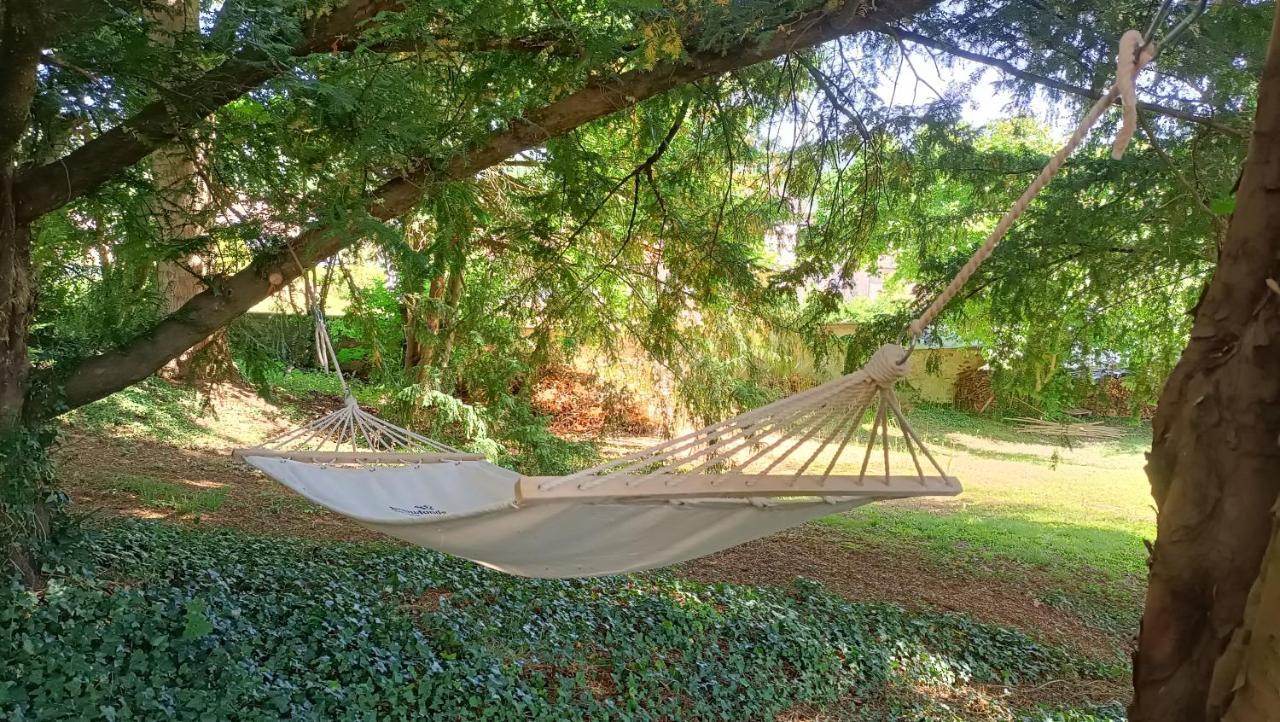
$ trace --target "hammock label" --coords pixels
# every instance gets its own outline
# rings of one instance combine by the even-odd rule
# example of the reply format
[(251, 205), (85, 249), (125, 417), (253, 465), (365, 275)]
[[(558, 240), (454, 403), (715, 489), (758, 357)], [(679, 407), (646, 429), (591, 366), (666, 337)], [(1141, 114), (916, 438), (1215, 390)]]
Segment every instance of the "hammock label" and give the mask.
[(405, 515), (416, 517), (446, 515), (448, 512), (438, 509), (430, 504), (419, 504), (409, 509), (393, 506), (387, 507), (395, 512)]

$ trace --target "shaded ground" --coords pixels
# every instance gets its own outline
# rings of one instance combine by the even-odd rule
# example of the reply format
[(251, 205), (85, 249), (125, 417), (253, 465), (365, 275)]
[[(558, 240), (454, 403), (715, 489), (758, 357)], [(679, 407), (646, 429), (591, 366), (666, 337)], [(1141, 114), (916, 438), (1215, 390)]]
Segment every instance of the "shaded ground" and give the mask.
[(1051, 583), (1048, 579), (1026, 579), (1019, 585), (986, 576), (977, 577), (964, 567), (944, 567), (925, 556), (895, 545), (855, 546), (837, 530), (812, 525), (786, 531), (677, 566), (674, 572), (680, 576), (707, 582), (725, 581), (753, 585), (787, 585), (797, 576), (818, 580), (834, 591), (851, 600), (891, 601), (910, 608), (926, 608), (963, 613), (979, 620), (1032, 631), (1052, 643), (1075, 648), (1102, 659), (1115, 654), (1117, 639), (1071, 615), (1043, 604), (1031, 593)]

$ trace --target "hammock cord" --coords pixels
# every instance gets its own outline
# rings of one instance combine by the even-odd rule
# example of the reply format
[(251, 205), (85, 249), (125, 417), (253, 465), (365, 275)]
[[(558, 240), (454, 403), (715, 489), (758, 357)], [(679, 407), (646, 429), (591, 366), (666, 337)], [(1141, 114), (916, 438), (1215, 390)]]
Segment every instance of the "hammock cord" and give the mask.
[(1136, 129), (1137, 119), (1136, 77), (1140, 70), (1155, 57), (1160, 46), (1136, 30), (1129, 30), (1121, 37), (1117, 59), (1116, 81), (1087, 112), (1064, 145), (1055, 153), (1033, 181), (1005, 213), (983, 243), (924, 312), (908, 326), (912, 347), (928, 327), (989, 257), (1030, 204), (1061, 169), (1065, 162), (1084, 140), (1092, 128), (1118, 97), (1123, 106), (1122, 124), (1113, 145), (1112, 158), (1121, 159)]
[(307, 268), (302, 262), (291, 244), (285, 244), (298, 267), (303, 281), (304, 296), (315, 326), (315, 345), (325, 371), (332, 370), (338, 381), (346, 399), (351, 399), (352, 395), (347, 381), (340, 367), (338, 358), (327, 324), (324, 310), (314, 290)]

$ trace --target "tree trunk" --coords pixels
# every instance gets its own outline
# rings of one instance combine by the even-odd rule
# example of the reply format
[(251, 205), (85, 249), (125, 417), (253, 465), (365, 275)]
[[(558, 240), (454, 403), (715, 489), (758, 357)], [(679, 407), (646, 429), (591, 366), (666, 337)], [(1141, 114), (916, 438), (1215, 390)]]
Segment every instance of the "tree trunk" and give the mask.
[[(1152, 556), (1149, 584), (1134, 671), (1135, 697), (1129, 713), (1134, 721), (1218, 720), (1232, 702), (1234, 684), (1210, 684), (1219, 665), (1219, 679), (1233, 678), (1240, 654), (1223, 655), (1244, 620), (1246, 603), (1271, 537), (1271, 512), (1280, 489), (1280, 20), (1278, 16), (1261, 82), (1256, 122), (1237, 197), (1237, 203), (1217, 270), (1196, 310), (1190, 342), (1162, 392), (1153, 428), (1154, 439), (1147, 469), (1158, 510), (1158, 533)], [(1274, 680), (1280, 669), (1251, 669), (1252, 678), (1265, 671)], [(1280, 719), (1280, 710), (1272, 708), (1267, 719)]]
[(449, 366), (456, 337), (458, 308), (460, 303), (464, 282), (465, 256), (450, 272), (447, 284), (444, 313), (440, 333), (439, 365), (443, 370)]
[[(149, 159), (157, 194), (157, 214), (164, 241), (179, 244), (198, 238), (206, 233), (202, 216), (210, 204), (209, 191), (197, 168), (197, 152), (180, 139), (157, 150)], [(236, 379), (238, 375), (232, 358), (228, 335), (224, 327), (178, 356), (165, 367), (167, 375), (194, 383)], [(197, 253), (188, 253), (182, 261), (162, 260), (157, 263), (157, 285), (163, 297), (165, 313), (172, 313), (206, 289), (201, 277), (214, 270), (215, 258), (213, 249), (209, 248)], [(171, 46), (181, 41), (183, 35), (198, 32), (199, 0), (163, 0), (143, 10), (152, 27), (149, 35), (155, 43)]]
[(8, 562), (19, 570), (29, 588), (42, 587), (42, 576), (33, 548), (47, 534), (48, 522), (40, 472), (47, 462), (46, 449), (41, 443), (31, 443), (24, 424), (23, 408), (28, 389), (29, 364), (27, 338), (35, 307), (30, 226), (17, 220), (14, 186), (20, 141), (24, 134), (35, 89), (41, 39), (39, 31), (45, 26), (34, 7), (0, 1), (0, 542)]
[(437, 335), (440, 327), (441, 307), (445, 290), (445, 276), (437, 275), (430, 279), (426, 303), (419, 302), (418, 322), (414, 339), (418, 347), (418, 357), (415, 366), (418, 370), (418, 383), (425, 383), (428, 379), (428, 374), (434, 360)]
[(1210, 689), (1210, 701), (1216, 707), (1229, 704), (1221, 719), (1231, 722), (1251, 722), (1255, 720), (1274, 720), (1280, 718), (1280, 526), (1273, 522), (1271, 539), (1258, 576), (1247, 602), (1244, 622), (1233, 637), (1230, 645), (1217, 664)]
[(0, 0), (0, 428), (16, 423), (21, 415), (28, 371), (27, 333), (34, 307), (31, 259), (30, 226), (17, 223), (14, 179), (18, 161), (18, 146), (25, 130), (36, 87), (36, 73), (40, 49), (37, 31), (40, 21), (35, 11)]

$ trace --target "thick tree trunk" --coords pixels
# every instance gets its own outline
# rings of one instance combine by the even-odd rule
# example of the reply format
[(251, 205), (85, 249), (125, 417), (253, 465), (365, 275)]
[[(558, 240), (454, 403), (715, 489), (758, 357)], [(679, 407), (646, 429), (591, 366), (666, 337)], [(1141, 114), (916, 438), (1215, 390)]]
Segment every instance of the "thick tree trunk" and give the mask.
[[(1220, 678), (1232, 677), (1224, 650), (1242, 624), (1247, 600), (1271, 536), (1271, 512), (1280, 491), (1280, 31), (1278, 23), (1273, 34), (1260, 88), (1254, 132), (1237, 197), (1237, 206), (1216, 271), (1196, 311), (1190, 342), (1161, 395), (1147, 471), (1158, 508), (1158, 534), (1152, 557), (1149, 585), (1134, 672), (1135, 698), (1129, 713), (1134, 721), (1217, 720), (1231, 703), (1232, 684), (1210, 685), (1217, 665), (1224, 659)], [(1280, 719), (1280, 710), (1273, 710), (1269, 719)]]
[(34, 306), (29, 225), (17, 222), (14, 179), (18, 160), (18, 146), (25, 130), (36, 87), (36, 75), (40, 46), (37, 30), (41, 24), (34, 10), (0, 0), (0, 427), (16, 423), (21, 415), (29, 363), (27, 353), (27, 332)]
[[(179, 142), (162, 147), (150, 156), (150, 163), (157, 194), (157, 215), (160, 228), (166, 242), (184, 243), (206, 234), (203, 216), (210, 203), (209, 191), (197, 167), (197, 151), (180, 137)], [(226, 330), (220, 329), (176, 357), (166, 368), (168, 375), (193, 383), (238, 379)], [(189, 254), (180, 261), (162, 260), (157, 263), (157, 284), (164, 300), (166, 313), (172, 313), (206, 289), (200, 278), (213, 270), (216, 258), (212, 248)], [(184, 35), (199, 32), (199, 0), (162, 0), (143, 11), (151, 26), (150, 37), (155, 43), (171, 46), (181, 42)]]
[(1248, 722), (1280, 719), (1280, 525), (1273, 523), (1271, 540), (1260, 571), (1247, 603), (1244, 622), (1234, 635), (1231, 643), (1217, 664), (1210, 690), (1210, 698), (1213, 710), (1229, 704), (1221, 719), (1231, 722)]
[(35, 307), (30, 226), (17, 220), (14, 177), (18, 161), (18, 147), (26, 127), (35, 89), (40, 47), (40, 32), (45, 26), (35, 7), (0, 0), (0, 544), (10, 565), (17, 568), (29, 588), (42, 587), (40, 568), (31, 546), (47, 533), (48, 516), (37, 471), (41, 465), (45, 451), (39, 444), (27, 444), (22, 408), (28, 391), (29, 364), (27, 338)]

